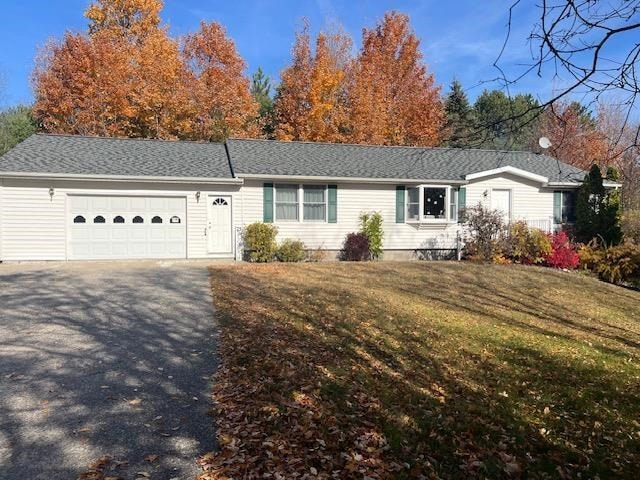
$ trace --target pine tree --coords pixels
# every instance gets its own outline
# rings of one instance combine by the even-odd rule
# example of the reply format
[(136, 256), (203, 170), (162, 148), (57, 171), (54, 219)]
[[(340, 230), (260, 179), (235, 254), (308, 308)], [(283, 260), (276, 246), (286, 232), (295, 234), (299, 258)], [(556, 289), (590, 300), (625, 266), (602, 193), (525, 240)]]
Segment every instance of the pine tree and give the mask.
[(600, 168), (594, 164), (585, 178), (578, 195), (577, 203), (576, 234), (579, 241), (586, 242), (596, 239), (607, 245), (614, 245), (619, 243), (622, 238), (620, 224), (620, 198), (618, 190), (607, 190), (604, 186)]
[(274, 108), (274, 101), (271, 95), (271, 85), (270, 78), (264, 74), (263, 70), (259, 67), (253, 75), (250, 90), (253, 97), (259, 106), (259, 116), (263, 135), (267, 138), (273, 138), (275, 129)]
[(473, 111), (471, 106), (461, 84), (458, 80), (454, 80), (451, 85), (451, 89), (446, 97), (444, 106), (446, 119), (444, 129), (445, 145), (452, 147), (469, 147), (474, 145), (474, 128)]

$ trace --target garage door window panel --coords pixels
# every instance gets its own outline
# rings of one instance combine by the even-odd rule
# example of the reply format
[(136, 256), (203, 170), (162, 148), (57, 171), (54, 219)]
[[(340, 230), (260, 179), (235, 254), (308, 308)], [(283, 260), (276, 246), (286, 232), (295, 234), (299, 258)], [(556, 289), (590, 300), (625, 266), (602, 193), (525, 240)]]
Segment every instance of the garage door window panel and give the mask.
[(82, 224), (86, 223), (86, 220), (84, 216), (79, 215), (75, 217), (73, 221), (74, 224)]
[(99, 215), (95, 217), (94, 218), (93, 223), (96, 224), (102, 224), (106, 223), (106, 221), (104, 217), (100, 215)]
[(141, 224), (145, 222), (141, 216), (135, 216), (132, 223), (137, 224)]

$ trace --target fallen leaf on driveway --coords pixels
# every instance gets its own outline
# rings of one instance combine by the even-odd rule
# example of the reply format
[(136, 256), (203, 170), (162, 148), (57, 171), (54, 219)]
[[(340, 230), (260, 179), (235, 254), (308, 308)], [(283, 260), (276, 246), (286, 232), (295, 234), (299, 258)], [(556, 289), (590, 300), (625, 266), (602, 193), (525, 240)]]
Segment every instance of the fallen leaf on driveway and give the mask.
[(153, 455), (148, 455), (145, 457), (145, 461), (152, 463), (158, 460), (159, 456), (157, 455), (155, 455), (151, 454)]

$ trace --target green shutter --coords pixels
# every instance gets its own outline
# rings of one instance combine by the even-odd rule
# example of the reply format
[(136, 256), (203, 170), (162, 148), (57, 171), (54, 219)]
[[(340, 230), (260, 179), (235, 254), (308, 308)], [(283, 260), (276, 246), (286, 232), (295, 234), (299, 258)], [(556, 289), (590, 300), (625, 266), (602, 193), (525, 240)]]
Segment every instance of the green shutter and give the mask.
[(553, 205), (553, 209), (554, 223), (557, 224), (562, 224), (562, 191), (554, 191)]
[(463, 216), (465, 216), (461, 214), (466, 207), (466, 187), (463, 186), (459, 188), (458, 197), (458, 222), (461, 223), (463, 222)]
[(274, 204), (273, 206), (274, 194), (273, 183), (265, 183), (263, 186), (263, 222), (268, 223), (272, 223), (274, 218), (273, 212)]
[(337, 185), (328, 185), (328, 223), (337, 223)]
[(396, 223), (405, 223), (405, 190), (406, 192), (405, 186), (396, 186)]

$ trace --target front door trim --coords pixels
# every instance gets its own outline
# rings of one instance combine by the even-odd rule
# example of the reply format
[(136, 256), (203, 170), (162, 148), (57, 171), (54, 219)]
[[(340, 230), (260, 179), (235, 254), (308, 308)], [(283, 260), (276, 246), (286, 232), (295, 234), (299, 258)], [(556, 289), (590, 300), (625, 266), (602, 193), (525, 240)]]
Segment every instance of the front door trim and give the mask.
[[(212, 193), (207, 195), (207, 252), (212, 255), (226, 255), (233, 256), (234, 252), (233, 225), (233, 202), (232, 195), (228, 194), (216, 194)], [(224, 251), (218, 251), (211, 248), (211, 236), (213, 232), (212, 215), (213, 202), (218, 198), (226, 200), (229, 205), (229, 249)]]

